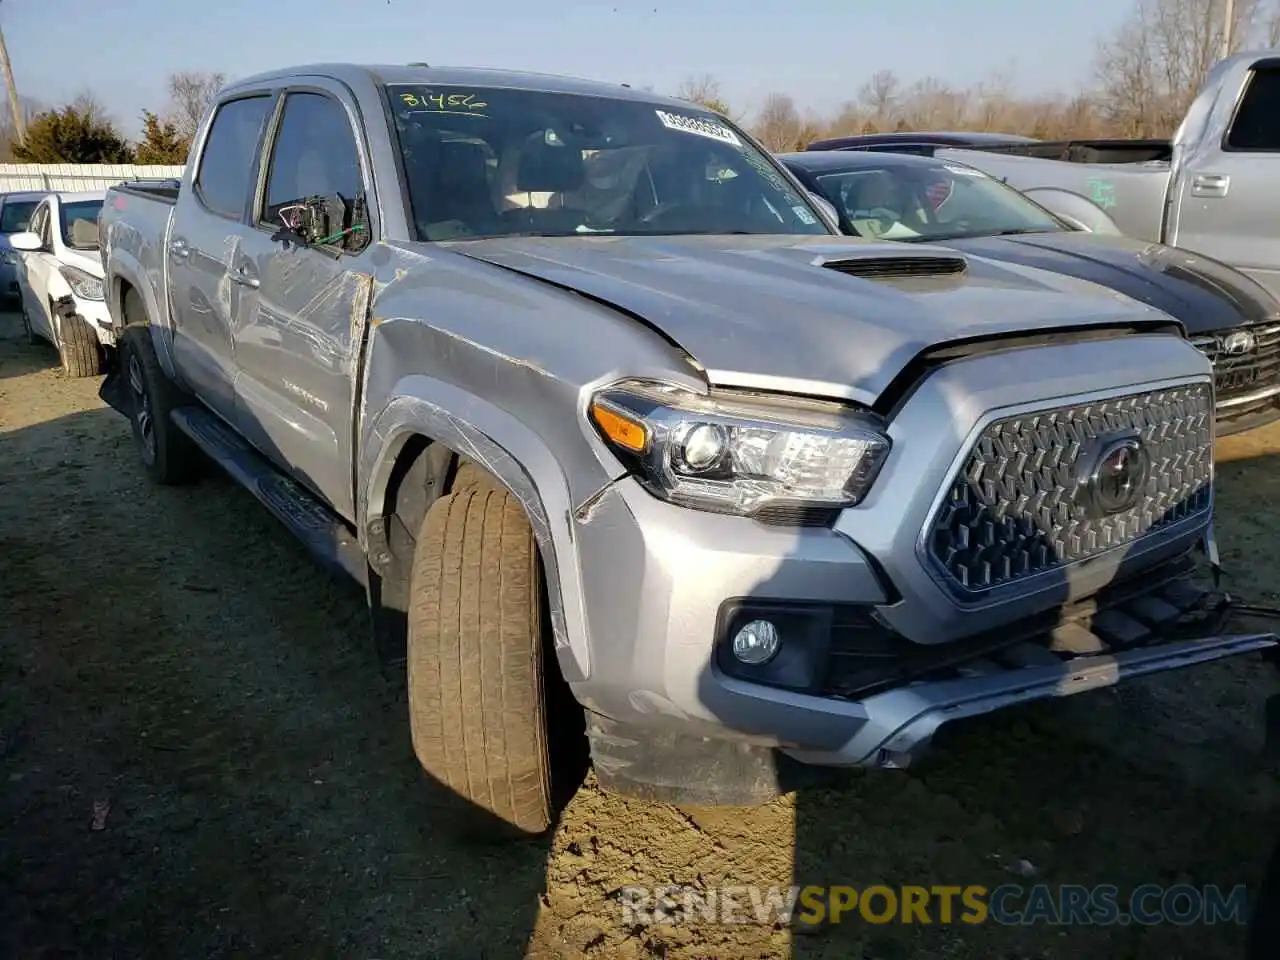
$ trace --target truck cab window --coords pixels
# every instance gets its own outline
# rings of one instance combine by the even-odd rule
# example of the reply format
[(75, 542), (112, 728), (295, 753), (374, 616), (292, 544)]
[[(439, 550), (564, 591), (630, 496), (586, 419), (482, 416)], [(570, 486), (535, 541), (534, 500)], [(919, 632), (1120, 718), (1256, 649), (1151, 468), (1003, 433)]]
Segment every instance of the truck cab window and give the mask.
[(291, 209), (310, 197), (340, 198), (348, 208), (363, 191), (359, 156), (347, 116), (340, 104), (328, 96), (312, 93), (292, 93), (286, 98), (282, 119), (273, 144), (261, 221), (274, 226), (297, 227), (297, 217), (291, 214)]
[(241, 216), (253, 184), (255, 160), (264, 124), (272, 103), (269, 95), (230, 100), (220, 106), (213, 120), (201, 158), (195, 184), (198, 197), (208, 209), (223, 216), (237, 218)]
[(1227, 137), (1227, 148), (1240, 151), (1280, 151), (1280, 68), (1273, 67), (1254, 71)]

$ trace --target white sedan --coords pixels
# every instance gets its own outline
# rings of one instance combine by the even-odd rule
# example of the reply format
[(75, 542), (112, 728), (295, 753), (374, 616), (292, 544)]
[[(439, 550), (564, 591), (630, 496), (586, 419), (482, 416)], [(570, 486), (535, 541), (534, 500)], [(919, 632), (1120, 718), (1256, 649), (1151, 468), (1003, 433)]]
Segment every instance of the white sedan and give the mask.
[(106, 191), (75, 193), (53, 193), (44, 198), (32, 214), (27, 231), (9, 236), (9, 246), (23, 258), (18, 277), (24, 326), (31, 343), (43, 338), (58, 348), (66, 374), (76, 377), (94, 376), (101, 371), (104, 349), (114, 346), (109, 314), (105, 303), (98, 233), (98, 217)]

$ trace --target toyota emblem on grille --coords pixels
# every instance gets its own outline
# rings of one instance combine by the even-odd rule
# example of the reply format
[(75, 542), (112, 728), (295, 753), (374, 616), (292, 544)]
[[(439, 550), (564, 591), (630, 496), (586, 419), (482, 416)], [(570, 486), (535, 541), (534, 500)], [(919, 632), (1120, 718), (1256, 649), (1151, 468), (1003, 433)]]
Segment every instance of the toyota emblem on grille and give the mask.
[(1130, 437), (1112, 443), (1102, 451), (1089, 478), (1089, 486), (1096, 511), (1102, 515), (1111, 515), (1130, 509), (1138, 503), (1149, 474), (1149, 460), (1140, 439)]
[(1253, 350), (1256, 343), (1254, 335), (1245, 331), (1235, 331), (1222, 339), (1222, 352), (1228, 356), (1240, 356)]

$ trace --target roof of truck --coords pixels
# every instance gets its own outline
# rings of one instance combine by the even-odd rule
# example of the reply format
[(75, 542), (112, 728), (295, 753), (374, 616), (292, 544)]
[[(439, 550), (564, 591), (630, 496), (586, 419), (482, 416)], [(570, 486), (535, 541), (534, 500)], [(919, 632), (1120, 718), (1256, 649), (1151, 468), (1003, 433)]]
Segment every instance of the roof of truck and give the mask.
[(596, 96), (663, 104), (686, 109), (707, 109), (684, 100), (633, 88), (621, 83), (609, 83), (551, 74), (483, 68), (407, 65), (379, 65), (340, 63), (322, 63), (295, 66), (263, 73), (241, 79), (229, 85), (228, 89), (238, 89), (278, 80), (309, 75), (327, 77), (346, 82), (359, 78), (369, 79), (378, 84), (418, 84), (479, 87), (488, 88), (500, 87), (586, 96)]

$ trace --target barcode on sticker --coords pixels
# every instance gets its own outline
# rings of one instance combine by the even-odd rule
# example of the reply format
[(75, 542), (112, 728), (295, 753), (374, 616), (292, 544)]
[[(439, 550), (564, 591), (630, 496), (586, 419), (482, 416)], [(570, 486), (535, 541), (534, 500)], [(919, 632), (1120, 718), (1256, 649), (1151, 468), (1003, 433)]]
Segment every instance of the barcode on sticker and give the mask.
[(662, 124), (670, 129), (706, 137), (735, 146), (740, 146), (741, 142), (733, 131), (710, 119), (670, 113), (659, 108), (655, 113)]

